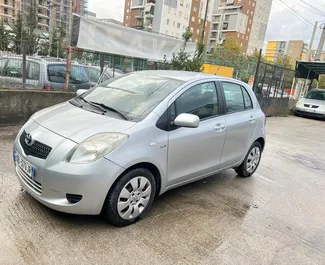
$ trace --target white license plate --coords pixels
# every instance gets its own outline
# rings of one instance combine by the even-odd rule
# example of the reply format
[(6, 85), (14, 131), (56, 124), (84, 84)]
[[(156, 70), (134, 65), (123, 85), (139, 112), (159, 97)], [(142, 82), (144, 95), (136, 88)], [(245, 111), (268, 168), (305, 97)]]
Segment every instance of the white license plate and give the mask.
[(17, 152), (14, 152), (14, 158), (16, 163), (20, 168), (22, 170), (32, 179), (34, 179), (35, 174), (35, 170), (33, 166), (19, 155)]
[(309, 112), (313, 112), (314, 114), (315, 110), (311, 109), (305, 109), (305, 111)]

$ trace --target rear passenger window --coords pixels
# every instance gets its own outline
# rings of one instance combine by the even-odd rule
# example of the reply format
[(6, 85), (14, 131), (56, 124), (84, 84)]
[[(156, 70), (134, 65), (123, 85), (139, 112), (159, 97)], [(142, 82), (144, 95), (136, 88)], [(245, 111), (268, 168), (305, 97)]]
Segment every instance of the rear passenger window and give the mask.
[(226, 100), (227, 112), (231, 113), (232, 112), (237, 112), (242, 111), (246, 109), (252, 109), (253, 107), (251, 98), (249, 94), (245, 88), (237, 84), (233, 83), (226, 82), (222, 82), (222, 85), (224, 92)]
[(226, 102), (227, 112), (237, 112), (245, 110), (245, 106), (244, 101), (242, 90), (240, 85), (234, 84), (235, 83), (222, 82), (222, 86), (224, 91)]

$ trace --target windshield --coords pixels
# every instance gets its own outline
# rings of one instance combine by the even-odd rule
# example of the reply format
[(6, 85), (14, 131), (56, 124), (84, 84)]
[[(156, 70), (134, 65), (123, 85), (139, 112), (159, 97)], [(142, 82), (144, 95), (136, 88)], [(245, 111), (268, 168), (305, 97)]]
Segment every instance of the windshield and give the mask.
[(316, 100), (320, 100), (325, 101), (325, 90), (323, 91), (311, 91), (307, 94), (305, 98), (310, 99)]
[(115, 79), (108, 80), (82, 95), (87, 101), (102, 104), (108, 107), (116, 110), (123, 114), (132, 120), (137, 119), (141, 119), (148, 115), (153, 108), (154, 108), (170, 94), (174, 90), (184, 83), (183, 81), (152, 75), (136, 73), (132, 73), (127, 75), (123, 75)]

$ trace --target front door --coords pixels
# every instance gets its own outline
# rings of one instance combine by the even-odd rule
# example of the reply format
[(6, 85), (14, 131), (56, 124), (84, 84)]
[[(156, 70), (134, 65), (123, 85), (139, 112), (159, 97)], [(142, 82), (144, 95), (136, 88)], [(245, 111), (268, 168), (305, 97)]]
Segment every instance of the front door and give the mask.
[(245, 156), (251, 144), (257, 124), (258, 117), (256, 117), (251, 98), (245, 87), (233, 82), (221, 82), (222, 88), (225, 96), (226, 104), (226, 113), (225, 117), (226, 121), (227, 133), (221, 161), (221, 167), (223, 168), (231, 166), (241, 161)]
[(199, 83), (190, 88), (177, 98), (170, 107), (170, 112), (171, 120), (175, 120), (176, 116), (182, 113), (188, 113), (197, 115), (200, 119), (200, 123), (198, 128), (190, 128), (176, 127), (169, 131), (168, 158), (168, 186), (175, 185), (212, 172), (217, 170), (219, 167), (223, 147), (225, 139), (226, 132), (225, 120), (223, 116), (219, 116), (221, 108), (219, 103), (221, 96), (217, 90), (214, 82)]

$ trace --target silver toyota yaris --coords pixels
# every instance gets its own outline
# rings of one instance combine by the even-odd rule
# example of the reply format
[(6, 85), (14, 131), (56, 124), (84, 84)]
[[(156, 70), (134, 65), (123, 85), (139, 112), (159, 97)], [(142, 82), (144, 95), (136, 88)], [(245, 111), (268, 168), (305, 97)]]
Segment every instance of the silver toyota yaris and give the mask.
[(252, 90), (246, 84), (236, 80), (198, 73), (171, 71), (144, 71), (124, 75), (106, 82), (82, 94), (67, 102), (40, 111), (33, 115), (20, 131), (15, 140), (13, 154), (17, 176), (25, 190), (44, 205), (59, 211), (77, 214), (102, 214), (112, 225), (123, 226), (136, 222), (146, 214), (155, 196), (163, 193), (168, 190), (208, 176), (229, 168), (234, 168), (240, 177), (250, 177), (258, 167), (265, 142), (265, 117)]

